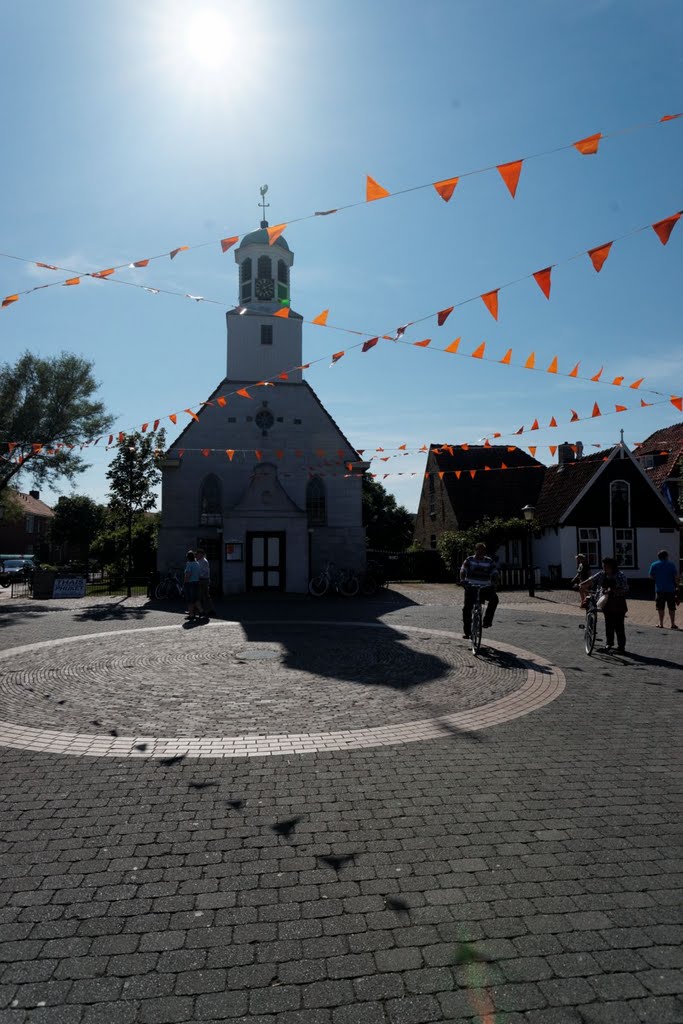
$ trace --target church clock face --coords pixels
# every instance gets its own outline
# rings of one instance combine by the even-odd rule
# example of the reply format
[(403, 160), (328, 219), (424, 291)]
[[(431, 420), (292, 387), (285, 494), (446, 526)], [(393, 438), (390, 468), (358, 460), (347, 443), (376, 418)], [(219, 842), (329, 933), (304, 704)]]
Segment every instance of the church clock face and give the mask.
[(275, 422), (273, 414), (267, 409), (261, 409), (256, 413), (255, 420), (257, 427), (263, 431), (266, 431), (272, 428)]
[(268, 278), (257, 278), (255, 284), (255, 294), (257, 299), (262, 300), (271, 300), (274, 296), (274, 283), (272, 279)]

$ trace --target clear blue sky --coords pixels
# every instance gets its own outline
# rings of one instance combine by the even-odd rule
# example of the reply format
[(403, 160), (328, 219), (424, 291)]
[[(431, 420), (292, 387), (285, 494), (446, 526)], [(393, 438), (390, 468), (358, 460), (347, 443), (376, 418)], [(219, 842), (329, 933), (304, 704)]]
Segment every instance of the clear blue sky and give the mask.
[[(257, 227), (258, 186), (268, 182), (271, 224), (363, 198), (366, 173), (393, 191), (553, 149), (596, 132), (615, 131), (683, 110), (683, 7), (678, 0), (422, 0), (234, 2), (4, 0), (0, 4), (0, 89), (3, 99), (0, 251), (88, 271)], [(430, 188), (289, 227), (286, 238), (295, 253), (292, 304), (308, 320), (329, 306), (329, 323), (380, 333), (566, 258), (683, 208), (683, 119), (606, 140), (593, 158), (569, 150), (525, 163), (514, 202), (495, 171), (462, 179), (449, 205)], [(609, 445), (623, 426), (628, 444), (681, 417), (669, 404), (568, 426), (570, 407), (587, 416), (593, 404), (638, 406), (636, 393), (384, 342), (365, 355), (352, 351), (331, 369), (326, 359), (306, 376), (353, 444), (365, 450), (435, 442), (474, 443), (484, 435), (556, 416), (561, 427), (525, 436), (549, 462), (546, 445), (566, 440)], [(585, 257), (556, 269), (549, 303), (531, 280), (504, 290), (497, 324), (478, 300), (457, 311), (440, 330), (432, 320), (405, 336), (443, 347), (459, 334), (464, 352), (484, 341), (498, 359), (511, 346), (516, 360), (535, 350), (540, 364), (558, 354), (561, 368), (621, 374), (672, 394), (682, 389), (683, 223), (665, 248), (650, 231), (617, 243), (599, 276)], [(206, 398), (225, 375), (225, 319), (221, 307), (89, 280), (77, 288), (52, 288), (27, 297), (0, 314), (1, 359), (12, 361), (25, 349), (45, 355), (71, 350), (94, 360), (102, 397), (123, 430)], [(236, 303), (235, 260), (216, 245), (116, 276)], [(390, 476), (383, 484), (413, 512), (417, 506), (426, 456), (411, 455), (379, 464), (378, 471), (418, 475)], [(0, 258), (1, 295), (53, 279), (50, 273)], [(304, 327), (305, 360), (346, 348), (356, 339), (318, 328)], [(108, 455), (97, 449), (76, 489), (104, 500)]]

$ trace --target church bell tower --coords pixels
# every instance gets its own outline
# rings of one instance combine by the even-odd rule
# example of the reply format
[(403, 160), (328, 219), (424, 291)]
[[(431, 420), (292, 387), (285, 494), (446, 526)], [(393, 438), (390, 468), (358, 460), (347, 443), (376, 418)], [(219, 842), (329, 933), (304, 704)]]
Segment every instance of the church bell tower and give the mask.
[[(290, 273), (294, 260), (294, 255), (282, 234), (270, 242), (269, 223), (265, 218), (267, 185), (261, 187), (262, 220), (258, 229), (244, 236), (234, 254), (239, 270), (239, 304), (226, 314), (228, 336), (227, 347), (227, 378), (234, 381), (249, 382), (268, 380), (286, 371), (290, 382), (301, 382), (302, 344), (302, 317), (290, 308)], [(285, 309), (289, 312), (286, 317), (273, 315)]]

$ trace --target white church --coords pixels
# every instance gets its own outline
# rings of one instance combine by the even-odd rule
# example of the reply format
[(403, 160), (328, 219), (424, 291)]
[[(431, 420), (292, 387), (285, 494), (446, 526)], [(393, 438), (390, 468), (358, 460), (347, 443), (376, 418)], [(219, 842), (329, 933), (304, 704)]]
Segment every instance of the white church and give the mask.
[[(162, 572), (183, 567), (187, 549), (203, 548), (211, 565), (212, 585), (225, 594), (274, 592), (307, 593), (309, 579), (330, 561), (338, 567), (362, 570), (365, 563), (365, 533), (362, 523), (362, 477), (366, 466), (302, 375), (302, 316), (290, 309), (287, 318), (273, 316), (290, 300), (290, 273), (295, 257), (282, 234), (270, 245), (268, 221), (262, 220), (260, 229), (245, 235), (234, 254), (239, 270), (239, 305), (227, 312), (227, 374), (196, 416), (168, 449), (162, 465), (162, 496), (157, 568)], [(245, 388), (252, 399), (235, 395)], [(254, 386), (272, 380), (274, 387)]]

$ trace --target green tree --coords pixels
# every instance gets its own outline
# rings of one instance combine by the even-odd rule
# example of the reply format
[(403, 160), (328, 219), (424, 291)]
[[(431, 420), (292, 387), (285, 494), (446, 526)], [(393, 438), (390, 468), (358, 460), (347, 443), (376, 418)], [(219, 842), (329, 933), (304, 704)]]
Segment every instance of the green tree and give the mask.
[(61, 496), (54, 507), (54, 517), (51, 524), (51, 541), (58, 546), (65, 545), (72, 550), (77, 549), (84, 550), (84, 559), (87, 564), (91, 544), (104, 525), (105, 509), (88, 496), (75, 495)]
[(372, 549), (397, 552), (406, 550), (412, 539), (414, 527), (414, 516), (403, 506), (398, 505), (393, 495), (389, 494), (381, 484), (366, 475), (362, 482), (362, 494), (363, 524), (366, 528), (367, 546)]
[(500, 546), (507, 540), (526, 537), (528, 528), (525, 520), (521, 518), (504, 519), (500, 517), (492, 518), (486, 517), (465, 530), (444, 532), (438, 540), (437, 548), (449, 572), (456, 577), (465, 557), (472, 553), (477, 542), (482, 542), (486, 545), (489, 555), (493, 555)]
[[(127, 572), (128, 544), (128, 536), (127, 525), (116, 527), (112, 522), (110, 513), (106, 509), (104, 526), (94, 539), (90, 549), (91, 556), (114, 576), (123, 577)], [(132, 526), (130, 547), (132, 575), (137, 577), (148, 576), (156, 569), (156, 553), (159, 522), (159, 514), (148, 512), (138, 517)]]
[(71, 480), (87, 468), (87, 464), (74, 449), (84, 442), (93, 440), (110, 428), (111, 419), (102, 402), (94, 400), (98, 385), (93, 376), (93, 363), (64, 351), (58, 356), (42, 358), (25, 352), (15, 364), (0, 364), (0, 493), (19, 473), (29, 470), (36, 485), (60, 477)]
[(111, 529), (115, 532), (125, 529), (125, 562), (128, 576), (132, 575), (133, 561), (133, 528), (145, 515), (156, 507), (155, 488), (162, 478), (158, 459), (165, 446), (165, 432), (163, 428), (155, 434), (144, 434), (137, 432), (122, 435), (117, 445), (117, 452), (106, 475), (110, 485), (109, 494), (108, 517)]

